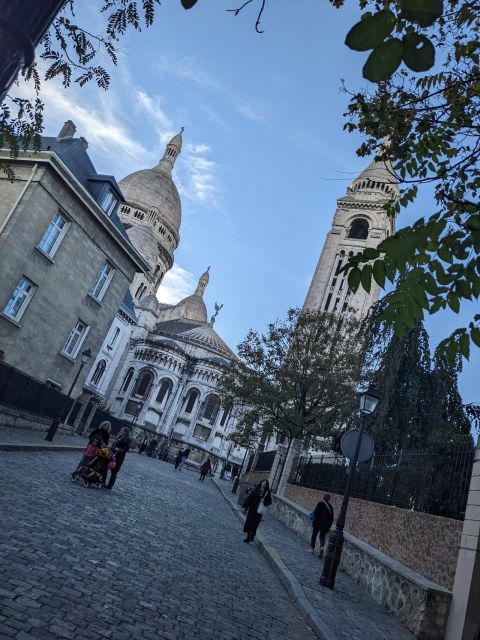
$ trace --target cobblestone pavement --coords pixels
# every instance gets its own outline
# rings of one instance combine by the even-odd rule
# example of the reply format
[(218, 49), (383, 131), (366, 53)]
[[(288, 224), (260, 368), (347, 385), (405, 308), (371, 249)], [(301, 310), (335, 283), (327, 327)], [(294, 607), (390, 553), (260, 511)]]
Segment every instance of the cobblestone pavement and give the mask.
[(313, 640), (314, 636), (267, 563), (253, 546), (242, 544), (241, 525), (210, 480), (200, 484), (192, 471), (175, 472), (171, 465), (135, 454), (128, 455), (113, 491), (87, 489), (70, 481), (68, 476), (78, 459), (78, 454), (45, 452), (0, 452), (0, 576), (0, 638), (23, 640), (98, 640), (102, 638), (161, 640)]
[(45, 441), (46, 431), (37, 431), (25, 429), (20, 429), (12, 427), (0, 426), (0, 444), (45, 445), (85, 446), (86, 442), (86, 438), (81, 436), (57, 433), (51, 443)]
[[(301, 584), (307, 598), (338, 640), (413, 640), (413, 635), (394, 617), (371, 598), (369, 594), (344, 573), (339, 571), (336, 578), (335, 589), (331, 590), (321, 586), (318, 581), (321, 573), (322, 564), (317, 555), (310, 554), (308, 544), (271, 515), (265, 515), (262, 519), (259, 531), (266, 543), (273, 547)], [(231, 493), (231, 483), (218, 481), (219, 486), (227, 499), (236, 507), (235, 497)]]

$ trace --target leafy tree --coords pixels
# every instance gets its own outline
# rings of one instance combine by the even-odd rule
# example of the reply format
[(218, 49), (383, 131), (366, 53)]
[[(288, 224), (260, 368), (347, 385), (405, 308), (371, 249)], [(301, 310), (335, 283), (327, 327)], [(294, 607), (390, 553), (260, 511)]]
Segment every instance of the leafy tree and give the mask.
[(369, 329), (363, 375), (375, 383), (382, 393), (383, 397), (376, 410), (368, 419), (368, 428), (374, 437), (377, 451), (388, 451), (406, 449), (429, 449), (437, 451), (459, 447), (472, 447), (472, 439), (470, 432), (472, 425), (467, 411), (462, 402), (458, 389), (458, 375), (461, 370), (462, 359), (458, 356), (453, 364), (439, 348), (435, 351), (432, 364), (428, 335), (420, 320), (413, 329), (409, 329), (400, 337), (396, 336), (391, 326), (381, 320), (386, 300), (381, 300), (373, 311)]
[(290, 309), (285, 320), (270, 324), (264, 334), (251, 330), (238, 348), (239, 358), (222, 377), (218, 388), (225, 402), (234, 404), (254, 421), (269, 433), (277, 433), (287, 436), (290, 442), (295, 438), (304, 440), (309, 437), (328, 437), (337, 429), (351, 418), (356, 408), (355, 386), (359, 379), (363, 344), (363, 329), (356, 320), (347, 318), (340, 320), (334, 314)]

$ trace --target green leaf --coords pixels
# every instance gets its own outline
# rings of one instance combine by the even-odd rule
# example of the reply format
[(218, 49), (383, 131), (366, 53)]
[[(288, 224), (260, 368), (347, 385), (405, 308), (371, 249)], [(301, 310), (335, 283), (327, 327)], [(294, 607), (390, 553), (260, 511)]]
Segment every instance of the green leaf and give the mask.
[(360, 275), (360, 279), (362, 286), (365, 291), (370, 292), (371, 288), (372, 272), (372, 268), (370, 265), (366, 265), (362, 270)]
[(376, 14), (365, 18), (353, 26), (346, 36), (345, 44), (350, 48), (357, 51), (365, 51), (376, 48), (392, 31), (395, 24), (395, 16), (390, 10), (382, 10)]
[(460, 309), (460, 304), (458, 296), (454, 294), (449, 294), (447, 298), (447, 302), (450, 308), (456, 313), (458, 313)]
[(381, 260), (376, 260), (373, 265), (372, 272), (373, 272), (373, 276), (378, 285), (383, 288), (385, 284), (386, 274), (386, 270), (384, 262)]
[(425, 28), (433, 24), (443, 13), (443, 0), (401, 0), (400, 5), (402, 9), (402, 17)]
[(361, 278), (361, 272), (359, 268), (355, 267), (349, 272), (348, 277), (348, 283), (349, 289), (353, 291), (354, 292), (356, 292), (360, 284)]
[(376, 249), (372, 248), (366, 248), (363, 252), (363, 256), (369, 260), (378, 258), (380, 256), (380, 252)]
[(480, 329), (476, 327), (475, 327), (471, 329), (470, 335), (471, 339), (477, 347), (480, 347)]
[[(425, 36), (414, 33), (407, 33), (403, 38), (403, 61), (411, 70), (419, 72), (428, 70), (434, 65), (435, 59), (435, 48), (431, 41)], [(435, 171), (436, 169), (432, 162), (429, 164), (432, 165), (431, 171)]]
[(182, 3), (183, 8), (187, 10), (192, 8), (197, 2), (199, 0), (181, 0), (181, 5)]
[(384, 42), (374, 49), (368, 58), (363, 68), (363, 76), (368, 80), (372, 82), (379, 82), (388, 80), (398, 67), (402, 61), (403, 43), (397, 38), (392, 38)]
[(450, 339), (447, 344), (446, 353), (447, 358), (450, 365), (454, 365), (455, 361), (455, 358), (458, 350), (457, 343), (452, 339)]
[(470, 343), (468, 335), (465, 333), (460, 334), (459, 343), (460, 350), (465, 358), (468, 360), (469, 359), (470, 351)]

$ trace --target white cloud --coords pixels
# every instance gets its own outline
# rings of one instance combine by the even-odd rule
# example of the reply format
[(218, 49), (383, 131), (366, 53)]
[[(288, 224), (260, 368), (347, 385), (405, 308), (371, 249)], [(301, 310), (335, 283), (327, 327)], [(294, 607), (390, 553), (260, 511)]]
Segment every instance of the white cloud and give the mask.
[(165, 111), (162, 105), (162, 98), (159, 96), (150, 96), (144, 89), (138, 89), (136, 92), (136, 99), (138, 107), (145, 111), (153, 120), (161, 143), (166, 144), (175, 133), (172, 121)]
[(184, 145), (183, 156), (183, 161), (187, 174), (185, 180), (181, 183), (180, 188), (181, 193), (191, 200), (196, 200), (203, 204), (215, 207), (218, 206), (218, 202), (219, 190), (217, 176), (217, 163), (207, 157), (211, 150), (206, 144), (201, 143), (199, 144), (188, 143)]
[(167, 272), (157, 293), (157, 297), (159, 301), (168, 304), (175, 304), (184, 298), (194, 293), (196, 282), (195, 276), (190, 272), (176, 264)]
[(241, 115), (250, 120), (258, 122), (263, 122), (264, 118), (262, 114), (257, 110), (247, 104), (242, 104), (238, 106), (238, 110)]

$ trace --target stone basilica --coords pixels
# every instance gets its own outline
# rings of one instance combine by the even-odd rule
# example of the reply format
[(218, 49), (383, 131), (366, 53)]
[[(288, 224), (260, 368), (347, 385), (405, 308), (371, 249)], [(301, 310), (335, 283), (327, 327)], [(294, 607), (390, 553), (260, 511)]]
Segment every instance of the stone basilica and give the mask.
[(86, 388), (100, 397), (113, 414), (148, 431), (172, 452), (186, 444), (191, 451), (190, 459), (200, 462), (208, 455), (217, 460), (240, 464), (245, 453), (227, 440), (227, 433), (234, 428), (236, 417), (223, 407), (215, 388), (221, 373), (235, 355), (213, 328), (215, 315), (209, 321), (203, 294), (209, 281), (209, 269), (200, 277), (196, 291), (173, 306), (158, 302), (156, 293), (166, 273), (173, 265), (173, 254), (180, 241), (181, 203), (179, 194), (172, 177), (172, 171), (182, 148), (182, 130), (168, 144), (157, 167), (133, 172), (118, 183), (125, 199), (119, 210), (119, 216), (134, 247), (150, 266), (149, 271), (137, 273), (105, 340), (87, 379)]

